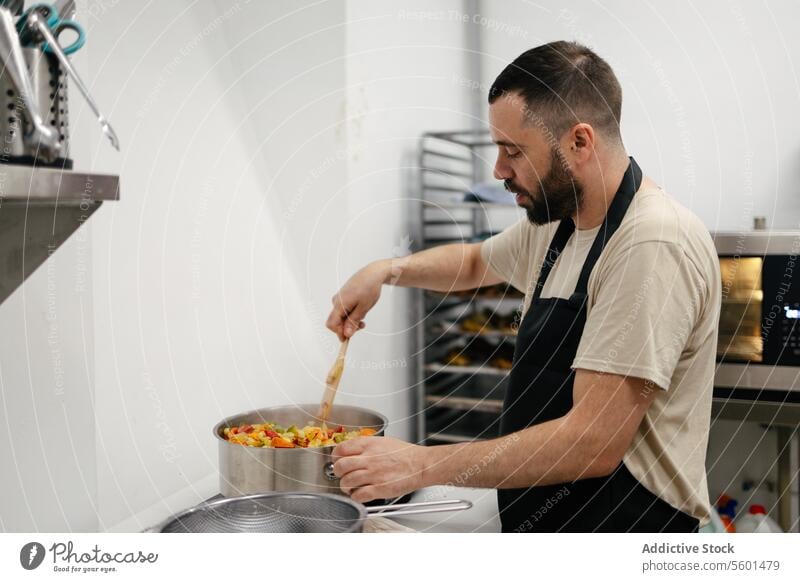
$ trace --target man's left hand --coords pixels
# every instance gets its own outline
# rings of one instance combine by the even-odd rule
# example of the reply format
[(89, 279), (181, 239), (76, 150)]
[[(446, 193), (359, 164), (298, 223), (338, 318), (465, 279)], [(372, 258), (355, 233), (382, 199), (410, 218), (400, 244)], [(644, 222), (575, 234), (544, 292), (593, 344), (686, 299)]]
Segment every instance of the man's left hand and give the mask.
[(340, 477), (340, 486), (343, 492), (349, 495), (353, 500), (362, 503), (375, 499), (388, 499), (397, 497), (422, 487), (426, 448), (393, 438), (371, 436), (353, 439), (340, 444), (333, 450), (334, 470), (335, 474)]

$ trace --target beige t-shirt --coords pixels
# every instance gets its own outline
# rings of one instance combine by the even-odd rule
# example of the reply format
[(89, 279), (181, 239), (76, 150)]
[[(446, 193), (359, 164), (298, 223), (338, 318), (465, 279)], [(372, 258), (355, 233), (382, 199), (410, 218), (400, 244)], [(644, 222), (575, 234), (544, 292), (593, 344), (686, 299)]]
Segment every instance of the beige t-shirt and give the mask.
[[(588, 282), (587, 320), (572, 368), (644, 378), (660, 388), (623, 459), (628, 470), (653, 494), (706, 523), (710, 514), (705, 465), (710, 419), (721, 290), (718, 258), (708, 231), (697, 217), (657, 187), (639, 190), (616, 233), (611, 237), (593, 269)], [(537, 226), (524, 219), (482, 243), (481, 256), (494, 272), (526, 294), (522, 309), (528, 310), (544, 255), (559, 223)], [(554, 266), (543, 289), (542, 297), (568, 297), (574, 291), (581, 268), (598, 229), (575, 231)]]

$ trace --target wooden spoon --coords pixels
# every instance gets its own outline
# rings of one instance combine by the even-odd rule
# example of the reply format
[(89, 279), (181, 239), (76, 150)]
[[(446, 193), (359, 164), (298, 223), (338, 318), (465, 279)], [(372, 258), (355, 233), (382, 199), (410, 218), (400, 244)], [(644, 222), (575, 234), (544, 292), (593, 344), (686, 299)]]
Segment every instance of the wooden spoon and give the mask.
[(342, 343), (336, 359), (326, 378), (326, 387), (319, 411), (318, 416), (321, 422), (321, 427), (326, 430), (325, 423), (329, 416), (338, 387), (344, 368), (344, 362), (346, 353), (350, 338), (346, 338)]

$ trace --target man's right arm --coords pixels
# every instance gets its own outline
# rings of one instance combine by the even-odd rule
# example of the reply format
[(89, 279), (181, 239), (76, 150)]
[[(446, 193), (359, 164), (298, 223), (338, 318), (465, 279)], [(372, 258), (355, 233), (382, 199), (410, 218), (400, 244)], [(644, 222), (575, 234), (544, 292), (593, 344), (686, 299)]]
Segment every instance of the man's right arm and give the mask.
[(326, 325), (342, 340), (352, 336), (355, 331), (364, 327), (363, 320), (366, 314), (377, 302), (384, 284), (406, 287), (415, 287), (444, 292), (463, 290), (501, 283), (504, 279), (492, 271), (481, 256), (481, 243), (465, 243), (439, 246), (403, 257), (379, 260), (369, 264), (354, 274), (332, 298), (333, 307)]
[(415, 287), (444, 292), (465, 290), (499, 283), (504, 280), (491, 270), (481, 257), (481, 243), (463, 243), (442, 245), (403, 257), (378, 261), (387, 276), (384, 284), (406, 287)]

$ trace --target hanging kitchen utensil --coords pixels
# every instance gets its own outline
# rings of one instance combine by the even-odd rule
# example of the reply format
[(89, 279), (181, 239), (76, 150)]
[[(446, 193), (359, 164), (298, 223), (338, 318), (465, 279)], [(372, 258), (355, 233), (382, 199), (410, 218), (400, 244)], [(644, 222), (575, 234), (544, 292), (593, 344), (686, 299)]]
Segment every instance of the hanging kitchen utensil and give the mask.
[(18, 16), (22, 14), (24, 7), (24, 0), (0, 0), (0, 6), (7, 8), (14, 16)]
[[(20, 36), (20, 40), (23, 46), (37, 46), (44, 41), (40, 32), (28, 25), (30, 14), (37, 13), (42, 17), (53, 35), (58, 40), (63, 31), (70, 30), (76, 33), (77, 37), (72, 44), (65, 46), (58, 43), (62, 51), (67, 55), (72, 54), (84, 46), (86, 36), (84, 30), (80, 24), (68, 18), (62, 18), (57, 10), (53, 5), (45, 4), (36, 4), (27, 9), (18, 20), (16, 26)], [(54, 53), (54, 49), (46, 41), (42, 47), (43, 52)]]
[(0, 133), (4, 141), (4, 152), (10, 162), (39, 160), (50, 163), (57, 159), (60, 153), (64, 157), (61, 135), (60, 129), (62, 118), (51, 116), (49, 124), (44, 121), (40, 113), (58, 105), (59, 116), (66, 113), (66, 92), (57, 70), (47, 58), (40, 58), (41, 52), (36, 49), (22, 49), (11, 12), (6, 7), (0, 7), (0, 63), (2, 67), (0, 74), (0, 95), (7, 100), (7, 115), (0, 117)]
[(367, 517), (372, 516), (391, 517), (471, 509), (472, 502), (464, 500), (447, 500), (366, 507), (346, 497), (336, 495), (315, 493), (281, 492), (230, 498), (203, 503), (168, 519), (157, 528), (160, 533), (346, 533), (361, 532)]
[(43, 146), (32, 135), (36, 130), (29, 112), (29, 107), (8, 77), (0, 74), (0, 99), (6, 107), (5, 115), (0, 115), (0, 135), (4, 136), (4, 149), (7, 163), (17, 163), (45, 165), (71, 170), (73, 164), (69, 156), (69, 135), (66, 78), (56, 58), (43, 52), (37, 48), (23, 48), (22, 53), (32, 92), (31, 98), (41, 115), (41, 121), (49, 131), (53, 133), (58, 147)]
[(324, 430), (325, 424), (329, 416), (344, 369), (344, 364), (346, 353), (350, 338), (346, 338), (341, 344), (339, 352), (333, 365), (326, 378), (326, 386), (318, 415)]
[(75, 4), (74, 0), (58, 0), (52, 4), (56, 10), (61, 18), (70, 19), (74, 18), (76, 10)]
[[(39, 43), (44, 42), (42, 50), (51, 51), (58, 60), (60, 64), (72, 79), (86, 100), (101, 126), (103, 132), (107, 136), (113, 147), (119, 151), (119, 141), (117, 136), (110, 124), (101, 113), (96, 103), (59, 43), (48, 23), (56, 22), (56, 27), (60, 21), (53, 6), (40, 4), (32, 7), (23, 15), (25, 21), (20, 34), (27, 42)], [(80, 39), (71, 45), (70, 49), (77, 50), (81, 47), (74, 48)], [(37, 38), (36, 33), (41, 34), (41, 39)]]

